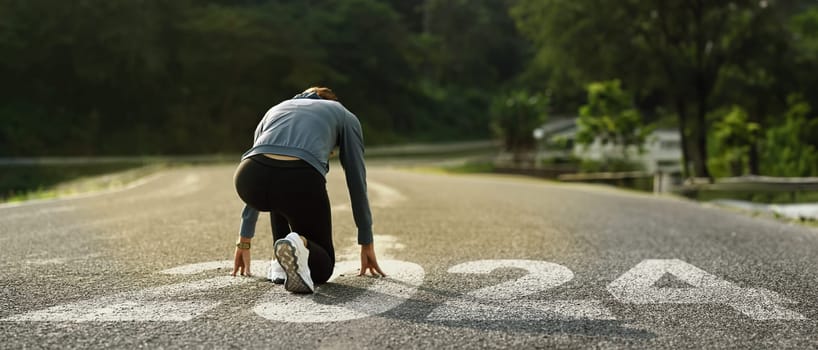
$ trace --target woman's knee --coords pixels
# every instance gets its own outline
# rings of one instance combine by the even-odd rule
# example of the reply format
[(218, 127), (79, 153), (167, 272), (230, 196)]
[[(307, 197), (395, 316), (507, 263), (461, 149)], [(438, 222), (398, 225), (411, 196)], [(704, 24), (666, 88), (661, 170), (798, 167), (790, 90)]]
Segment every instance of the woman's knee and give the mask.
[(311, 277), (315, 284), (324, 284), (329, 280), (332, 275), (334, 268), (334, 264), (330, 264), (327, 266), (322, 266), (315, 268), (311, 268)]

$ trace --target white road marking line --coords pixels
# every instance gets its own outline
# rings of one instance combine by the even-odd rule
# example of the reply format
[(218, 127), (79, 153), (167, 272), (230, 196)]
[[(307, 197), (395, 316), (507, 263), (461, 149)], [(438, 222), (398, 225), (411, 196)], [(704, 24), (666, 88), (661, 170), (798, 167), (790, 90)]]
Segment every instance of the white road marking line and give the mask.
[(97, 253), (86, 254), (86, 255), (70, 257), (61, 257), (39, 258), (35, 258), (43, 254), (28, 255), (33, 258), (24, 260), (24, 264), (38, 265), (61, 264), (66, 264), (71, 262), (80, 261), (84, 261), (101, 256), (103, 254)]
[(187, 195), (195, 192), (201, 189), (201, 179), (199, 175), (195, 173), (189, 173), (176, 185), (175, 185), (171, 191), (163, 192), (159, 193), (163, 196), (172, 197), (179, 197)]
[(331, 211), (347, 211), (351, 210), (351, 208), (349, 204), (339, 204), (331, 207)]
[[(676, 259), (646, 259), (608, 285), (607, 290), (622, 303), (643, 304), (665, 303), (676, 304), (720, 304), (729, 306), (755, 320), (802, 320), (806, 319), (803, 315), (785, 308), (781, 304), (794, 302), (769, 290), (758, 288), (742, 288), (719, 278), (683, 261)], [(658, 288), (653, 285), (668, 272), (694, 288)]]
[(48, 259), (29, 259), (24, 261), (24, 264), (29, 265), (27, 264), (36, 265), (40, 265), (59, 264), (63, 264), (67, 263), (70, 259), (62, 258), (50, 258)]
[[(393, 206), (397, 203), (407, 199), (400, 192), (393, 188), (377, 182), (369, 181), (368, 184), (368, 189), (370, 202), (370, 206), (374, 208), (388, 208)], [(334, 211), (350, 211), (351, 207), (349, 202), (333, 205), (330, 210)]]
[[(406, 248), (404, 244), (400, 243), (398, 238), (395, 236), (385, 234), (375, 233), (374, 237), (376, 248), (376, 253), (379, 258), (389, 259), (393, 259), (396, 253)], [(351, 237), (348, 242), (349, 244), (343, 249), (339, 249), (336, 253), (337, 260), (355, 260), (360, 258), (360, 247), (357, 243), (357, 237)]]
[(368, 189), (375, 193), (371, 205), (374, 207), (383, 208), (387, 208), (392, 206), (398, 202), (403, 201), (406, 199), (400, 192), (393, 188), (378, 182), (368, 181)]
[[(216, 261), (200, 263), (189, 264), (161, 271), (162, 274), (181, 275), (190, 275), (212, 270), (223, 269), (228, 272), (232, 272), (234, 265), (234, 260), (225, 260), (223, 261)], [(250, 264), (251, 268), (251, 274), (255, 276), (266, 276), (269, 263), (269, 261), (261, 260), (252, 260)]]
[(9, 220), (16, 219), (33, 216), (42, 216), (57, 213), (71, 212), (76, 210), (76, 207), (72, 206), (58, 206), (60, 207), (48, 208), (44, 208), (39, 210), (31, 211), (7, 215), (0, 217), (0, 220)]

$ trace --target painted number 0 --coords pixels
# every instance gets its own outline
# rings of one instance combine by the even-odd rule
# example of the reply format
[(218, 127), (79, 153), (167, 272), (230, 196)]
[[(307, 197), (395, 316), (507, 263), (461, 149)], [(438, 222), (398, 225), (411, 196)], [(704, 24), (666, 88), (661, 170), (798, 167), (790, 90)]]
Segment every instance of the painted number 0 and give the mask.
[[(287, 292), (282, 288), (275, 288), (265, 294), (254, 309), (257, 314), (267, 319), (276, 321), (301, 323), (316, 322), (336, 322), (362, 318), (382, 313), (397, 307), (411, 297), (422, 283), (424, 276), (424, 271), (419, 265), (408, 262), (392, 260), (386, 260), (380, 263), (383, 269), (391, 273), (389, 277), (376, 279), (359, 295), (353, 299), (336, 304), (319, 303), (317, 299), (324, 298), (323, 292), (304, 296), (300, 296)], [(340, 272), (354, 271), (361, 263), (346, 261), (337, 264), (332, 280), (339, 282)], [(341, 289), (346, 283), (334, 283), (325, 287)], [(336, 291), (341, 295), (344, 291)], [(351, 275), (357, 275), (356, 271)]]

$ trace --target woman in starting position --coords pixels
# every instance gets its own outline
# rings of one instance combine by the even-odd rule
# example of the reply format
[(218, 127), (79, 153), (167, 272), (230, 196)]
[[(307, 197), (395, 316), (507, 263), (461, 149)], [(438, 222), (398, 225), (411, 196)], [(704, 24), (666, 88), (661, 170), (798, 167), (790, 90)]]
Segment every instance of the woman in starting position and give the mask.
[(271, 108), (264, 116), (255, 130), (253, 146), (243, 155), (234, 177), (236, 190), (246, 205), (243, 210), (239, 238), (236, 244), (233, 274), (250, 275), (250, 248), (259, 211), (270, 212), (276, 262), (270, 265), (269, 279), (284, 284), (286, 290), (296, 293), (313, 293), (316, 284), (325, 283), (332, 274), (335, 262), (332, 234), (330, 205), (327, 192), (325, 175), (329, 170), (328, 160), (334, 148), (339, 147), (339, 157), (344, 170), (352, 204), (353, 215), (358, 231), (358, 242), (361, 247), (361, 276), (367, 272), (385, 276), (378, 264), (374, 251), (371, 213), (368, 201), (362, 129), (357, 117), (344, 107), (330, 89), (325, 87), (311, 87), (302, 93)]

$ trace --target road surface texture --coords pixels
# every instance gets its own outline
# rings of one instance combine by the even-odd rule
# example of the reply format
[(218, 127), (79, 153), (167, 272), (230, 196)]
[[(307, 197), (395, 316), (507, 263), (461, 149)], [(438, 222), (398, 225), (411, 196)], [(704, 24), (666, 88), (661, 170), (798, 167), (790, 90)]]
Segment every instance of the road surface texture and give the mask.
[(372, 164), (369, 170), (369, 192), (374, 214), (376, 251), (388, 278), (355, 277), (358, 247), (342, 170), (336, 163), (328, 178), (338, 256), (337, 277), (310, 296), (291, 295), (264, 279), (273, 248), (267, 214), (261, 215), (252, 252), (254, 277), (229, 277), (242, 204), (232, 187), (233, 165), (185, 167), (169, 169), (121, 190), (73, 198), (0, 206), (0, 348), (295, 348), (344, 349), (533, 348), (818, 348), (818, 230), (743, 216), (688, 201), (586, 185), (567, 185), (520, 177), (421, 173)]

